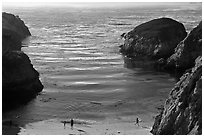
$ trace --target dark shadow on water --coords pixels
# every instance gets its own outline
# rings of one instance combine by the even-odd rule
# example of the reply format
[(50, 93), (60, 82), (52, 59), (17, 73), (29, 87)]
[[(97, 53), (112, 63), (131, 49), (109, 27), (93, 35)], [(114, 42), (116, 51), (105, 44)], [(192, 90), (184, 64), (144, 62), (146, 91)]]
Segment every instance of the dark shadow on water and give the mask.
[(177, 82), (179, 79), (182, 75), (182, 73), (174, 69), (175, 70), (167, 70), (169, 71), (158, 68), (160, 67), (155, 67), (155, 61), (153, 61), (143, 58), (134, 59), (123, 56), (124, 62), (124, 67), (134, 71), (139, 69), (143, 72), (146, 73), (150, 73), (156, 75), (163, 73), (166, 73), (170, 75), (170, 77), (173, 77)]

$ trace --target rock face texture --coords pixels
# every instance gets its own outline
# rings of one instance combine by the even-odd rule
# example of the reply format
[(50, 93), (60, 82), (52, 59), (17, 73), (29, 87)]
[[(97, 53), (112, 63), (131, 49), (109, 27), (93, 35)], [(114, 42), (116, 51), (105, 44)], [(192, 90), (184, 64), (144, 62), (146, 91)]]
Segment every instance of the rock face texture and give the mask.
[(185, 39), (179, 43), (175, 50), (174, 54), (169, 57), (166, 62), (163, 60), (164, 64), (167, 67), (172, 69), (173, 68), (185, 70), (190, 68), (192, 69), (185, 73), (183, 75), (175, 86), (170, 93), (169, 97), (166, 101), (163, 109), (160, 114), (156, 116), (155, 121), (153, 127), (151, 131), (154, 134), (183, 134), (181, 135), (190, 134), (202, 134), (202, 22), (197, 26), (197, 27), (193, 29)]
[(202, 22), (200, 22), (198, 26), (192, 30), (188, 36), (182, 41), (181, 41), (175, 49), (175, 51), (173, 55), (172, 54), (170, 58), (168, 58), (167, 63), (167, 67), (172, 68), (172, 67), (176, 67), (179, 69), (185, 69), (183, 70), (190, 68), (194, 66), (195, 59), (199, 56), (202, 56)]
[(142, 24), (134, 28), (134, 29), (123, 36), (125, 39), (124, 44), (120, 46), (120, 50), (121, 52), (129, 57), (137, 58), (141, 57), (143, 58), (145, 57), (150, 59), (154, 59), (167, 58), (174, 53), (174, 50), (178, 43), (186, 37), (187, 33), (184, 26), (180, 23), (172, 19), (168, 18), (158, 18), (160, 19), (155, 19), (148, 22)]
[(28, 29), (23, 22), (23, 21), (16, 16), (7, 13), (3, 13), (2, 16), (2, 91), (3, 109), (8, 109), (13, 106), (21, 103), (25, 103), (37, 95), (38, 92), (42, 91), (43, 87), (39, 79), (39, 74), (33, 67), (29, 58), (26, 54), (21, 51), (21, 41), (26, 37), (31, 35)]
[(196, 64), (195, 65), (190, 72), (185, 73), (180, 79), (180, 80), (175, 86), (172, 90), (168, 98), (165, 103), (164, 108), (159, 115), (155, 117), (155, 122), (151, 131), (154, 134), (172, 134), (170, 135), (177, 134), (202, 134), (202, 57), (200, 56), (195, 60)]

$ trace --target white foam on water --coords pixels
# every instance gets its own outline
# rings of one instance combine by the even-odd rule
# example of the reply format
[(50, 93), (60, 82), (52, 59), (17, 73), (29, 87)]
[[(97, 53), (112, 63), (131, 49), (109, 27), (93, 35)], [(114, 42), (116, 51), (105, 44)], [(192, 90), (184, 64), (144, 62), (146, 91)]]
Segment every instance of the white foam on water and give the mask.
[(97, 57), (71, 57), (68, 59), (72, 61), (77, 60), (104, 60), (115, 59), (119, 59), (122, 57), (120, 56), (101, 56)]
[(103, 69), (105, 67), (88, 67), (84, 68), (74, 67), (68, 67), (70, 68), (65, 68), (65, 70), (94, 70)]

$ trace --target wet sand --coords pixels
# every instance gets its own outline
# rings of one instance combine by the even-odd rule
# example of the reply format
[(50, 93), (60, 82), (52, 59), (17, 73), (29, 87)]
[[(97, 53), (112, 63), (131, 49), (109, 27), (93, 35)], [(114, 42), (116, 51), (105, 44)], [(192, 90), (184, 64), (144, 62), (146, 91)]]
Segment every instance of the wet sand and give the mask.
[[(137, 125), (133, 122), (127, 122), (129, 121), (123, 122), (118, 122), (110, 120), (105, 122), (98, 122), (90, 123), (86, 122), (82, 124), (80, 123), (76, 123), (73, 128), (67, 123), (64, 127), (64, 124), (58, 119), (49, 119), (51, 120), (41, 121), (37, 122), (26, 125), (26, 127), (15, 127), (3, 126), (3, 134), (6, 135), (17, 135), (20, 128), (20, 132), (19, 135), (115, 135), (119, 134), (124, 135), (133, 135), (137, 134), (142, 135), (150, 135), (149, 128), (144, 125), (144, 123), (140, 123), (139, 127), (138, 125)], [(74, 122), (79, 122), (80, 120), (78, 119)]]
[[(161, 106), (164, 101), (161, 96), (155, 97), (149, 97), (141, 99), (137, 99), (137, 96), (132, 95), (133, 98), (127, 97), (127, 93), (109, 93), (109, 95), (100, 93), (65, 93), (61, 92), (57, 93), (49, 93), (43, 92), (42, 94), (25, 106), (16, 109), (2, 114), (3, 115), (3, 134), (11, 134), (34, 135), (53, 135), (51, 134), (59, 135), (70, 134), (77, 135), (83, 134), (88, 135), (109, 135), (113, 134), (115, 135), (119, 134), (123, 135), (148, 134), (152, 134), (148, 131), (150, 131), (153, 124), (154, 117), (159, 111), (157, 108)], [(70, 121), (71, 117), (74, 119), (74, 126), (71, 130)], [(12, 119), (14, 126), (9, 126), (8, 121)], [(140, 126), (136, 125), (136, 118), (140, 119), (139, 125)], [(66, 121), (65, 128), (63, 121)], [(126, 95), (126, 98), (123, 97)]]
[[(144, 123), (139, 126), (134, 124), (134, 122), (128, 121), (127, 120), (119, 122), (119, 121), (112, 119), (107, 120), (103, 122), (89, 121), (85, 121), (87, 122), (80, 123), (81, 119), (76, 119), (73, 121), (77, 123), (75, 123), (73, 129), (70, 125), (70, 123), (68, 123), (64, 126), (65, 125), (59, 121), (61, 120), (57, 119), (49, 119), (51, 120), (37, 122), (26, 126), (25, 129), (21, 128), (21, 135), (34, 134), (45, 135), (49, 134), (50, 135), (61, 135), (59, 134), (65, 135), (63, 134), (72, 135), (116, 135), (118, 134), (127, 135), (141, 134), (139, 135), (146, 134), (150, 134), (149, 131), (148, 127), (144, 126)], [(43, 128), (44, 130), (41, 129)]]

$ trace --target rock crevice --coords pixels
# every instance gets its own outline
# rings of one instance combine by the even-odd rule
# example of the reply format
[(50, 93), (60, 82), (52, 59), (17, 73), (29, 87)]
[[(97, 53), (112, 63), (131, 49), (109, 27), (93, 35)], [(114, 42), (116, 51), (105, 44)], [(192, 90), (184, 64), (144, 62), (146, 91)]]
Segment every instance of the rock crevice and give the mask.
[(190, 68), (194, 66), (194, 62), (195, 60), (198, 56), (202, 56), (202, 22), (200, 22), (198, 26), (194, 28), (184, 40), (179, 43), (175, 49), (175, 50), (174, 54), (170, 56), (167, 60), (167, 67), (172, 68), (178, 67), (176, 68), (179, 69), (186, 69)]

